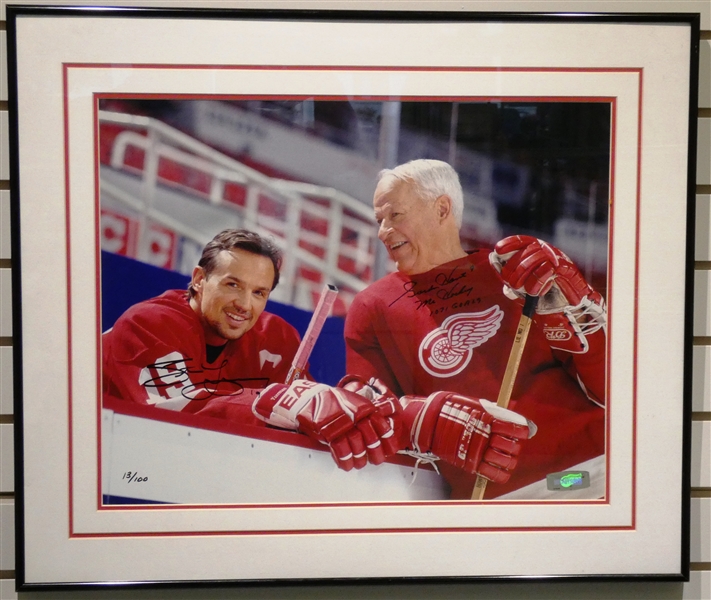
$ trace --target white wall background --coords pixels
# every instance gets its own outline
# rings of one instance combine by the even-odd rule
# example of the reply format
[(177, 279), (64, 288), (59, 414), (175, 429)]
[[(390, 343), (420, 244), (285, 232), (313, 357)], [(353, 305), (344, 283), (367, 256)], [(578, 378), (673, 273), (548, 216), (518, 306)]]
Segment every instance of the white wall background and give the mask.
[[(652, 600), (711, 600), (711, 0), (460, 0), (456, 2), (447, 0), (312, 0), (244, 1), (220, 0), (106, 1), (106, 5), (227, 8), (282, 8), (436, 10), (470, 11), (623, 12), (700, 12), (702, 16), (700, 83), (698, 125), (697, 224), (693, 383), (693, 452), (691, 488), (691, 581), (687, 584), (643, 582), (554, 583), (502, 583), (378, 584), (179, 589), (118, 590), (109, 588), (88, 591), (15, 593), (15, 584), (13, 449), (12, 348), (10, 277), (13, 261), (10, 251), (8, 142), (7, 135), (7, 108), (5, 5), (9, 2), (2, 0), (0, 4), (0, 502), (0, 600), (60, 599), (197, 599), (206, 600), (222, 598), (271, 599), (443, 599), (456, 600), (466, 598), (509, 600), (519, 599)], [(22, 2), (28, 4), (94, 5), (103, 3), (80, 0), (73, 2)], [(625, 550), (611, 547), (611, 553)]]

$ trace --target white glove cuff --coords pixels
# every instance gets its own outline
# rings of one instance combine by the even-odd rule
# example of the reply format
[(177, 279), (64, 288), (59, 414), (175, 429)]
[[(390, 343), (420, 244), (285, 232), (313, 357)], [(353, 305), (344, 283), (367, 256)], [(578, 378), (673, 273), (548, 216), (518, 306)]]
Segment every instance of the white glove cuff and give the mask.
[[(285, 428), (292, 429), (296, 428), (298, 424), (296, 417), (311, 399), (316, 395), (322, 392), (330, 390), (329, 386), (323, 384), (319, 384), (305, 380), (296, 380), (287, 388), (282, 391), (272, 408), (272, 411), (268, 422), (273, 425)], [(263, 393), (267, 392), (271, 386), (268, 386)]]
[(534, 422), (527, 419), (522, 415), (510, 410), (499, 406), (495, 403), (485, 399), (480, 399), (479, 401), (484, 410), (498, 420), (510, 422), (527, 427), (529, 431), (528, 438), (532, 438), (537, 432), (537, 426)]

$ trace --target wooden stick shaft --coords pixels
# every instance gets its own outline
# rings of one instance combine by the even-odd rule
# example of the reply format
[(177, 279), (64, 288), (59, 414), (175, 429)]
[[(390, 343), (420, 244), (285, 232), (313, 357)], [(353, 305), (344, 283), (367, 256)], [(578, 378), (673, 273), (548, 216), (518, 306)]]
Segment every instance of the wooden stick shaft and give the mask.
[[(538, 297), (527, 295), (522, 313), (509, 357), (497, 400), (497, 405), (507, 409), (510, 400), (531, 324), (533, 314), (537, 305)], [(487, 479), (477, 474), (471, 500), (482, 500), (487, 486)]]
[(294, 380), (299, 378), (305, 369), (310, 355), (338, 294), (338, 290), (335, 285), (327, 284), (324, 287), (306, 331), (293, 360), (292, 364), (286, 379), (285, 383), (289, 384)]

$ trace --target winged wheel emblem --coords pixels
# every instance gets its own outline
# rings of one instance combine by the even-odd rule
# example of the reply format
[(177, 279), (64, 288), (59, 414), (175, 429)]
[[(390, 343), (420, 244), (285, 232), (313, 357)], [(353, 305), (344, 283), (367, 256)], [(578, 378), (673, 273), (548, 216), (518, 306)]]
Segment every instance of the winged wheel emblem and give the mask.
[(441, 325), (429, 333), (422, 341), (419, 348), (419, 358), (421, 366), (431, 375), (442, 378), (453, 376), (462, 371), (470, 361), (473, 349), (479, 347), (494, 336), (499, 330), (504, 314), (500, 306), (496, 305), (484, 311), (472, 313), (462, 313), (451, 316), (444, 320)]

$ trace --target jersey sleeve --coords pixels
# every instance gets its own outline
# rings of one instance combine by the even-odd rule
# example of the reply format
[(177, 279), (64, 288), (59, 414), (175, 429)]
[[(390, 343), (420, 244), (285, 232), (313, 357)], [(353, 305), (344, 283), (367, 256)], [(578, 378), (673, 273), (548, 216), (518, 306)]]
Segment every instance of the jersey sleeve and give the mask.
[(587, 336), (588, 346), (588, 351), (581, 354), (573, 354), (561, 351), (554, 351), (555, 356), (561, 361), (565, 370), (577, 381), (589, 400), (601, 406), (606, 406), (605, 374), (606, 370), (606, 337), (604, 329)]
[(252, 406), (261, 391), (260, 390), (245, 388), (243, 392), (238, 396), (226, 396), (216, 397), (209, 400), (195, 414), (202, 417), (209, 417), (250, 425), (262, 427), (265, 425), (263, 421), (257, 418), (253, 411)]
[(356, 296), (346, 316), (344, 333), (346, 353), (346, 372), (350, 375), (358, 375), (367, 381), (372, 377), (379, 378), (395, 395), (402, 395), (402, 391), (398, 384), (376, 334), (373, 321), (375, 317), (374, 309), (367, 304), (360, 296)]
[(102, 336), (103, 356), (103, 389), (104, 397), (120, 399), (179, 411), (188, 407), (195, 389), (191, 377), (191, 369), (194, 359), (185, 341), (185, 330), (174, 323), (166, 324), (152, 324), (138, 316), (124, 316), (117, 321), (114, 327)]

